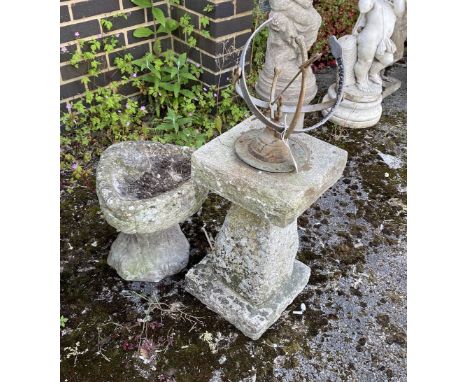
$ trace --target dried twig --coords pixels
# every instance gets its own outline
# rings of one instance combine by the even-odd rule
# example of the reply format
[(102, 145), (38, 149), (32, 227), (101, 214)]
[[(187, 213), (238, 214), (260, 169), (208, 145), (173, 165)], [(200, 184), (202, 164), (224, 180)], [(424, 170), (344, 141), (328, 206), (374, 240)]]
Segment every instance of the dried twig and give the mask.
[(205, 228), (205, 226), (201, 226), (203, 227), (201, 228), (205, 235), (211, 250), (212, 252), (214, 249), (214, 248), (212, 244), (212, 240), (209, 235)]

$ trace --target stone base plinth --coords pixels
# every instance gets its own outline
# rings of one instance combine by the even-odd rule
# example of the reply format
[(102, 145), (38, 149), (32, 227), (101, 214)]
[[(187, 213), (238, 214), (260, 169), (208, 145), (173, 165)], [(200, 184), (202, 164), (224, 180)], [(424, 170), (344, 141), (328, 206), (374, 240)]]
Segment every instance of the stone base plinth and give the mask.
[(187, 266), (189, 255), (189, 244), (178, 224), (165, 230), (153, 233), (145, 234), (130, 234), (120, 233), (112, 245), (110, 253), (107, 260), (108, 264), (116, 270), (120, 277), (128, 281), (142, 281), (157, 282), (168, 276), (175, 274)]
[[(375, 126), (380, 120), (382, 113), (382, 94), (363, 96), (361, 98), (354, 94), (353, 95), (347, 94), (345, 90), (345, 95), (341, 103), (336, 110), (334, 115), (329, 120), (342, 127), (355, 128), (365, 128)], [(332, 85), (329, 89), (323, 100), (323, 102), (336, 98), (336, 94), (335, 85)], [(323, 111), (324, 116), (328, 111), (328, 109)]]
[(310, 269), (305, 265), (295, 260), (299, 244), (297, 229), (297, 218), (324, 192), (340, 178), (347, 160), (347, 152), (305, 134), (297, 134), (295, 139), (299, 140), (310, 153), (309, 160), (298, 173), (270, 173), (258, 170), (243, 162), (235, 153), (235, 142), (242, 134), (253, 129), (263, 129), (260, 121), (249, 118), (197, 150), (192, 157), (192, 174), (194, 181), (232, 202), (232, 206), (217, 237), (213, 251), (201, 262), (186, 274), (186, 290), (228, 321), (250, 338), (257, 339), (278, 319), (282, 312), (304, 288), (309, 279)]
[(209, 255), (186, 274), (186, 290), (197, 298), (211, 310), (217, 313), (233, 325), (249, 338), (256, 340), (277, 320), (286, 308), (306, 286), (310, 275), (310, 268), (299, 261), (294, 261), (292, 274), (283, 284), (279, 286), (278, 291), (267, 300), (259, 305), (255, 305), (241, 296), (225, 283), (223, 279), (215, 273), (213, 264), (217, 261), (216, 256)]

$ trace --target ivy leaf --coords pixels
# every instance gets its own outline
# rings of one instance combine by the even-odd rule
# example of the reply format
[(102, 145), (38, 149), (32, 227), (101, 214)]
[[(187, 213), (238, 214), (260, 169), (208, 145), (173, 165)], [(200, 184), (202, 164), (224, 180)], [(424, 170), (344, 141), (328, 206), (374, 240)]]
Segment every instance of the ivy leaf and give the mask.
[(153, 17), (162, 25), (166, 25), (166, 19), (162, 10), (158, 8), (154, 7), (153, 6), (152, 11)]
[(133, 36), (136, 37), (147, 37), (153, 35), (154, 33), (150, 28), (146, 27), (136, 29), (133, 33)]
[(196, 39), (192, 36), (190, 36), (187, 41), (188, 45), (191, 47), (195, 47), (197, 43)]
[(134, 4), (144, 8), (151, 7), (152, 5), (152, 1), (150, 0), (131, 0)]
[(200, 19), (200, 23), (204, 29), (205, 28), (209, 25), (210, 22), (208, 17), (204, 16), (203, 15)]

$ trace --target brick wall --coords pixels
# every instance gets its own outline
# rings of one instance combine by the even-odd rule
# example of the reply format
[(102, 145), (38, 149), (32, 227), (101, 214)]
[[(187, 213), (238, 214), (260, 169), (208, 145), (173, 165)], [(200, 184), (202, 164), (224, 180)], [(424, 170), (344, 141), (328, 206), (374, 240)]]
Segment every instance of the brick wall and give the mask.
[[(128, 0), (60, 0), (60, 25), (61, 31), (60, 42), (61, 108), (69, 101), (78, 98), (88, 89), (92, 90), (98, 86), (103, 86), (120, 77), (113, 63), (116, 57), (130, 52), (135, 59), (142, 57), (146, 52), (150, 51), (153, 41), (151, 37), (145, 39), (133, 37), (133, 31), (139, 27), (145, 26), (152, 27), (153, 21), (150, 9), (142, 9)], [(251, 33), (253, 0), (180, 0), (180, 5), (169, 7), (167, 1), (154, 0), (154, 4), (163, 10), (165, 14), (177, 20), (186, 13), (190, 14), (192, 24), (200, 30), (200, 17), (204, 14), (203, 10), (207, 4), (213, 4), (213, 10), (208, 14), (210, 38), (204, 37), (195, 30), (194, 35), (198, 42), (196, 48), (189, 48), (180, 30), (175, 31), (172, 36), (160, 37), (163, 49), (171, 48), (180, 53), (187, 52), (190, 59), (201, 64), (204, 69), (201, 79), (204, 83), (223, 86), (227, 84), (233, 68), (237, 63), (242, 47)], [(116, 37), (118, 41), (117, 48), (111, 53), (102, 53), (98, 55), (101, 65), (101, 74), (91, 82), (85, 85), (80, 82), (87, 70), (86, 64), (76, 68), (68, 63), (74, 52), (81, 47), (76, 43), (78, 38), (84, 41), (103, 38), (103, 35)], [(104, 31), (100, 23), (103, 18), (109, 19), (113, 24), (111, 31)], [(138, 90), (129, 86), (123, 90), (126, 95), (136, 94)]]

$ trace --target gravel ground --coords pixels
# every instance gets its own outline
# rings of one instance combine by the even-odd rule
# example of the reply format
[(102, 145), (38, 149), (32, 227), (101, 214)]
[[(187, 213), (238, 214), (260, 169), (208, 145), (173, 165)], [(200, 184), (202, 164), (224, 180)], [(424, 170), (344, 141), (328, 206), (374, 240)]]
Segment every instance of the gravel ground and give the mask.
[[(61, 381), (265, 381), (406, 381), (406, 65), (395, 65), (389, 74), (403, 80), (402, 88), (384, 101), (384, 115), (376, 127), (363, 130), (348, 130), (329, 124), (312, 135), (349, 151), (349, 159), (343, 177), (298, 219), (301, 246), (297, 257), (313, 269), (309, 284), (273, 326), (257, 341), (251, 341), (184, 291), (184, 272), (159, 283), (124, 282), (106, 263), (107, 251), (118, 233), (102, 219), (94, 190), (78, 186), (72, 194), (63, 193), (61, 205), (61, 311), (68, 320), (61, 330)], [(214, 238), (224, 219), (229, 203), (211, 194), (200, 212), (181, 226), (191, 244), (191, 258), (188, 268), (200, 261), (210, 248), (203, 230)], [(334, 77), (334, 70), (327, 69), (319, 73), (319, 95), (323, 95)], [(291, 313), (299, 309), (302, 302), (307, 309), (301, 316)]]

